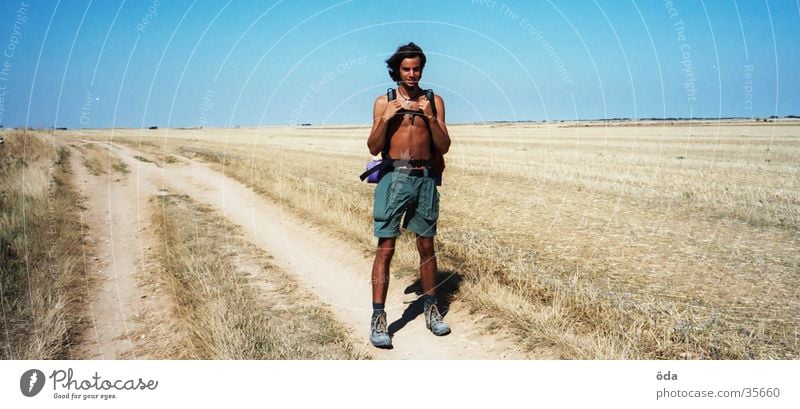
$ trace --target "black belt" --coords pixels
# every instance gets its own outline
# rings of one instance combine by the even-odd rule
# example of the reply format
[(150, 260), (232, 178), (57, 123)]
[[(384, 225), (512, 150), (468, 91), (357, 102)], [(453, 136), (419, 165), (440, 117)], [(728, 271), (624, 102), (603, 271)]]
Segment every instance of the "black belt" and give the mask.
[(399, 167), (431, 167), (431, 160), (411, 160), (393, 159), (392, 162), (392, 166), (396, 168)]
[(401, 173), (406, 174), (410, 176), (421, 177), (429, 176), (431, 172), (427, 169), (402, 168), (394, 168), (393, 171)]
[(417, 168), (422, 167), (430, 169), (431, 165), (431, 160), (395, 160), (388, 158), (378, 165), (367, 170), (359, 176), (362, 181), (366, 179), (371, 174), (377, 171), (384, 172), (388, 172), (394, 170), (400, 171), (407, 174), (420, 177), (425, 176), (424, 171), (428, 169), (407, 169), (410, 168)]

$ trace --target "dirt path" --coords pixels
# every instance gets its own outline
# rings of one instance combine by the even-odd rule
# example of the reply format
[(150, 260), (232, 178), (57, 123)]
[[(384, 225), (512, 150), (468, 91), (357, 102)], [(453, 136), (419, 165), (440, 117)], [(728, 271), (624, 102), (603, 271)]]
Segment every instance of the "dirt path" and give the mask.
[[(133, 158), (139, 154), (125, 146), (113, 145), (110, 149), (130, 167), (138, 190), (117, 192), (116, 199), (126, 203), (134, 203), (136, 195), (155, 194), (154, 187), (159, 186), (173, 193), (185, 194), (200, 202), (210, 205), (235, 224), (243, 227), (250, 239), (272, 256), (277, 266), (299, 278), (306, 286), (331, 308), (337, 318), (351, 329), (354, 337), (353, 344), (379, 359), (521, 359), (535, 357), (524, 353), (505, 337), (485, 334), (475, 322), (479, 319), (466, 313), (465, 307), (456, 302), (450, 308), (447, 318), (453, 328), (453, 333), (445, 337), (435, 337), (426, 330), (423, 315), (411, 316), (410, 320), (397, 321), (391, 326), (397, 329), (393, 336), (394, 350), (379, 350), (369, 346), (370, 288), (369, 272), (373, 261), (365, 257), (350, 244), (329, 235), (285, 212), (281, 208), (258, 196), (241, 183), (214, 170), (203, 164), (187, 159), (183, 163), (167, 164), (162, 167)], [(394, 279), (389, 291), (387, 307), (390, 323), (402, 316), (408, 305), (403, 303), (417, 298), (414, 294), (404, 294), (404, 289), (412, 283)], [(119, 297), (121, 304), (132, 297), (123, 295)], [(151, 186), (147, 190), (140, 186)], [(94, 192), (101, 196), (105, 192)]]
[(143, 204), (137, 201), (140, 196), (158, 193), (156, 188), (150, 183), (136, 183), (136, 174), (128, 174), (110, 169), (105, 173), (93, 175), (82, 162), (82, 152), (73, 148), (71, 166), (76, 184), (80, 191), (85, 209), (81, 213), (82, 222), (89, 227), (84, 233), (85, 245), (92, 250), (87, 252), (95, 255), (84, 260), (90, 272), (99, 279), (98, 292), (89, 297), (89, 311), (90, 327), (81, 337), (79, 342), (70, 352), (75, 359), (120, 359), (124, 358), (145, 359), (150, 357), (137, 351), (132, 333), (138, 328), (137, 319), (142, 317), (145, 302), (151, 302), (138, 286), (136, 276), (142, 272), (145, 248), (152, 243), (147, 235), (140, 234), (150, 229), (146, 213), (139, 212)]

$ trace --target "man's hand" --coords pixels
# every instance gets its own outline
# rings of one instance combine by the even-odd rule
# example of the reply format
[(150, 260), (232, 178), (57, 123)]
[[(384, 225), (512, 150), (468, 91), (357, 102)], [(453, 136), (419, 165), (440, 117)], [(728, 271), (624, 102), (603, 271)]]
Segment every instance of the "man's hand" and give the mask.
[(432, 106), (430, 102), (425, 95), (421, 95), (418, 101), (418, 105), (419, 109), (427, 118), (431, 119), (435, 119), (433, 116), (433, 111)]
[(389, 101), (385, 107), (381, 116), (383, 119), (387, 120), (395, 116), (402, 108), (400, 101), (396, 100)]

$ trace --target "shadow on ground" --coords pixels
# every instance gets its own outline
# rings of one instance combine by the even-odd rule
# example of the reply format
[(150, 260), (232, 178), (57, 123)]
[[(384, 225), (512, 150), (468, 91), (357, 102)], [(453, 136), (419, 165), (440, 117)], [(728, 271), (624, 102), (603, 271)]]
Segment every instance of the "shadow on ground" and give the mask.
[[(451, 303), (459, 289), (463, 279), (460, 273), (453, 271), (438, 271), (436, 278), (437, 286), (436, 290), (437, 296), (437, 304), (442, 315), (446, 317)], [(418, 297), (406, 307), (401, 317), (390, 324), (388, 328), (389, 335), (392, 336), (406, 326), (407, 324), (423, 314), (423, 305), (421, 279), (416, 280), (404, 290), (404, 294), (416, 294)]]

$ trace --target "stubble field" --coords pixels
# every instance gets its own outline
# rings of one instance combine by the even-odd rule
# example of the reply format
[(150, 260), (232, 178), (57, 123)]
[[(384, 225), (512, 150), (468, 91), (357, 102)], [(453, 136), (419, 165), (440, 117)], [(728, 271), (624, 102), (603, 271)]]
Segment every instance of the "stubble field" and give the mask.
[[(450, 125), (452, 142), (441, 192), (441, 215), (436, 245), (442, 283), (487, 326), (509, 329), (527, 350), (548, 349), (567, 359), (751, 359), (798, 358), (800, 265), (800, 126), (795, 122), (754, 123), (736, 121), (699, 123), (581, 123)], [(373, 185), (362, 184), (357, 177), (369, 157), (366, 147), (368, 127), (278, 127), (253, 129), (124, 129), (70, 132), (75, 137), (123, 143), (168, 164), (178, 159), (176, 155), (205, 161), (282, 206), (370, 252), (376, 243), (371, 233)], [(392, 268), (394, 276), (416, 275), (418, 263), (412, 236), (404, 232)]]

